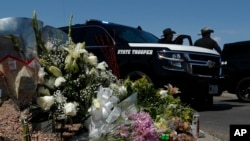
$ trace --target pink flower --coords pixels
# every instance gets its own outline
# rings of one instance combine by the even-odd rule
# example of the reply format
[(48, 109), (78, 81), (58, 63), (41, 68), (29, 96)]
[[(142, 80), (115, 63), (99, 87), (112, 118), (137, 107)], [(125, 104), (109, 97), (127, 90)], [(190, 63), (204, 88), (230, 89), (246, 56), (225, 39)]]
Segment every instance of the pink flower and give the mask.
[(129, 137), (129, 127), (122, 125), (119, 130), (120, 135), (125, 138)]
[(140, 113), (133, 114), (129, 116), (129, 118), (131, 121), (132, 131), (131, 135), (133, 136), (133, 141), (153, 141), (151, 140), (157, 141), (158, 139), (157, 133), (154, 127), (154, 123), (152, 119), (148, 113), (144, 112), (140, 112)]
[(170, 84), (166, 85), (168, 86), (164, 86), (168, 89), (169, 94), (170, 94), (172, 95), (177, 94), (182, 92), (178, 90), (180, 89), (176, 87), (174, 87)]
[(128, 116), (128, 123), (124, 124), (119, 127), (117, 131), (119, 136), (133, 141), (156, 141), (160, 140), (158, 138), (157, 132), (154, 126), (154, 123), (152, 119), (148, 113), (144, 112), (140, 112), (138, 113), (132, 114)]

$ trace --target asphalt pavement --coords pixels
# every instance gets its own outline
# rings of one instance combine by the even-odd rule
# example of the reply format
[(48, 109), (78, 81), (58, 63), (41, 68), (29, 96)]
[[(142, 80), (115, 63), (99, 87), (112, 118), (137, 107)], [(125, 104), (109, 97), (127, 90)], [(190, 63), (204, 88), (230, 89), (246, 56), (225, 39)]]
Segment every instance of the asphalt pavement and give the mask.
[(199, 137), (197, 140), (198, 141), (222, 141), (222, 140), (214, 136), (207, 133), (202, 130), (200, 130)]
[[(200, 136), (197, 141), (223, 141), (227, 140), (225, 141), (229, 140), (229, 137), (227, 135), (226, 136), (224, 132), (221, 132), (217, 130), (212, 132), (210, 131), (202, 130), (202, 127), (200, 131), (201, 132)], [(229, 100), (227, 99), (231, 100), (238, 99), (235, 94), (231, 94), (226, 92), (223, 92), (221, 96), (217, 98), (224, 97), (223, 100), (226, 100), (224, 99)], [(215, 136), (211, 133), (215, 133), (213, 132), (218, 132), (214, 135), (217, 135)], [(209, 130), (213, 130), (211, 129), (209, 128)]]
[[(201, 127), (200, 134), (200, 135), (198, 139), (196, 140), (199, 141), (223, 141), (223, 138), (219, 138), (213, 135), (211, 135), (210, 131), (209, 133), (203, 130), (202, 129)], [(237, 99), (237, 98), (234, 94), (230, 94), (226, 92), (223, 92), (221, 96), (228, 97), (231, 99)]]

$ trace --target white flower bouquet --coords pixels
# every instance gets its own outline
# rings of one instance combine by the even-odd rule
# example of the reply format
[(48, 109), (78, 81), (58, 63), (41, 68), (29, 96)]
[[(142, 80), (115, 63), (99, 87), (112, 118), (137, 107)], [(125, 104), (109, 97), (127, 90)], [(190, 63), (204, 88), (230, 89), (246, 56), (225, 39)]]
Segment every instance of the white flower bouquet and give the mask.
[[(39, 42), (44, 42), (42, 41), (37, 28), (34, 26), (36, 31), (37, 39), (40, 50), (39, 61), (41, 65), (38, 75), (39, 79), (36, 104), (44, 111), (48, 112), (56, 117), (64, 117), (65, 119), (75, 117), (73, 116), (78, 116), (78, 120), (82, 120), (88, 116), (88, 109), (91, 105), (93, 100), (96, 96), (96, 92), (99, 86), (108, 86), (113, 82), (117, 81), (116, 77), (107, 69), (108, 65), (104, 62), (98, 63), (97, 57), (93, 54), (88, 52), (85, 48), (85, 42), (76, 44), (71, 41), (71, 37), (64, 45), (58, 45), (55, 40), (51, 39), (43, 44), (39, 44)], [(34, 25), (35, 25), (36, 20), (34, 20)]]
[[(173, 95), (180, 92), (178, 88), (169, 84), (166, 91), (163, 89), (158, 91), (154, 89), (153, 85), (144, 78), (134, 82), (129, 80), (121, 81), (116, 78), (109, 69), (106, 62), (98, 62), (97, 56), (85, 49), (85, 43), (73, 43), (69, 35), (65, 40), (63, 33), (58, 31), (54, 32), (54, 28), (48, 26), (43, 28), (46, 32), (41, 33), (35, 16), (33, 20), (33, 24), (38, 48), (38, 60), (39, 64), (36, 71), (36, 81), (34, 89), (36, 95), (33, 99), (31, 107), (32, 115), (30, 122), (38, 122), (44, 120), (60, 121), (62, 125), (69, 123), (79, 123), (87, 128), (87, 139), (99, 140), (102, 138), (125, 140), (158, 140), (159, 134), (169, 132), (168, 129), (172, 130), (183, 131), (188, 125), (177, 118), (170, 123), (178, 124), (182, 126), (174, 126), (173, 130), (167, 127), (171, 124), (165, 124), (174, 117), (179, 117), (186, 121), (190, 121), (193, 109), (181, 104), (180, 99), (176, 99)], [(22, 84), (20, 80), (18, 84)]]

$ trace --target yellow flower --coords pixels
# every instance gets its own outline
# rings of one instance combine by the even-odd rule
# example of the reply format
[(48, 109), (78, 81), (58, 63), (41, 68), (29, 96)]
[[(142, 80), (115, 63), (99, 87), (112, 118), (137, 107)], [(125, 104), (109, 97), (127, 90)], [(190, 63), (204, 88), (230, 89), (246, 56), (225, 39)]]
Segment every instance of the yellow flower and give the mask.
[(51, 66), (48, 68), (49, 72), (50, 72), (56, 77), (62, 76), (62, 73), (60, 69), (55, 66)]
[(164, 118), (160, 117), (160, 119), (158, 115), (158, 119), (159, 118), (157, 122), (154, 122), (154, 125), (156, 129), (160, 132), (166, 132), (170, 129), (169, 128), (167, 124), (167, 122)]
[(49, 96), (50, 94), (50, 93), (49, 89), (48, 89), (44, 87), (39, 87), (38, 90), (38, 94), (45, 96), (43, 95), (45, 95)]
[(155, 127), (163, 132), (165, 132), (168, 128), (167, 124), (165, 123), (159, 122), (161, 123), (157, 122), (155, 123)]
[(98, 99), (94, 99), (93, 102), (93, 104), (97, 110), (98, 109), (101, 107), (100, 103)]
[(183, 115), (184, 120), (187, 121), (191, 120), (191, 118), (190, 113), (184, 112)]

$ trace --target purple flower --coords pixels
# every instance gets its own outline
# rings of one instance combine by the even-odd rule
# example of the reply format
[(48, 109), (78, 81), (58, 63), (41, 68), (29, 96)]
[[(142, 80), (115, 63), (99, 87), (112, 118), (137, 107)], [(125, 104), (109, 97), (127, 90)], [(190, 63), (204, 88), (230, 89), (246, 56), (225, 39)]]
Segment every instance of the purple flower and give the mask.
[(148, 113), (144, 112), (140, 112), (140, 113), (133, 114), (129, 116), (130, 121), (131, 119), (131, 124), (132, 128), (131, 135), (133, 137), (133, 141), (153, 141), (151, 140), (157, 141), (158, 139), (157, 133), (154, 127), (154, 123), (152, 119)]

